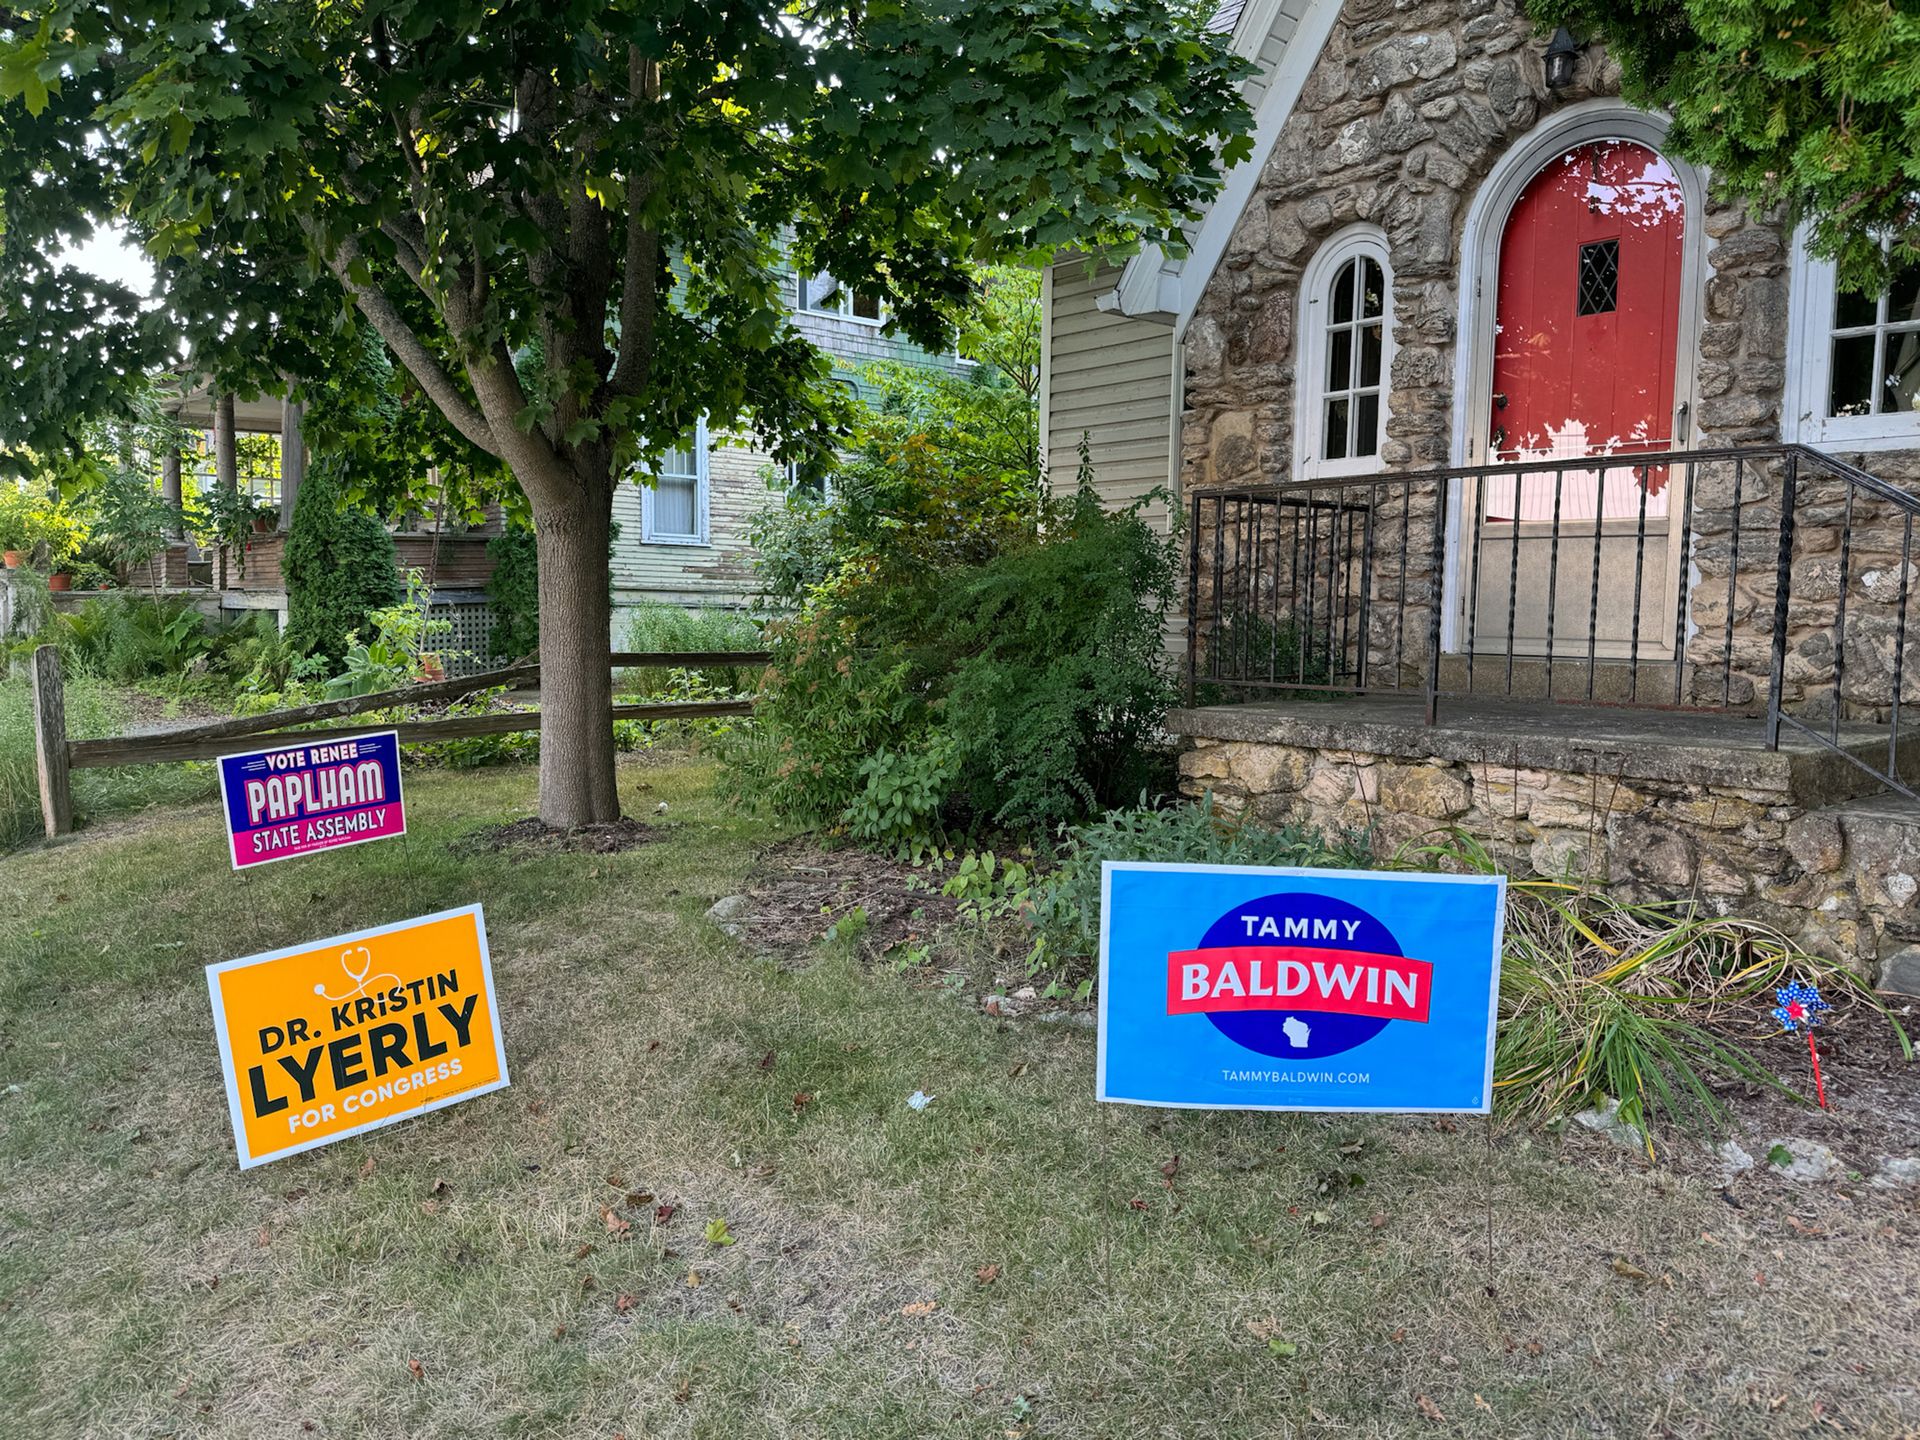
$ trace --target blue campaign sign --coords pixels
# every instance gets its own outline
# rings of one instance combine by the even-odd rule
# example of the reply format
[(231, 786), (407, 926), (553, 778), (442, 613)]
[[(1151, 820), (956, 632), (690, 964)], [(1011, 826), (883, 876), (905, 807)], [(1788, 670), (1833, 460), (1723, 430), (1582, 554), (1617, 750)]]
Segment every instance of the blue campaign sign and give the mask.
[(1491, 1109), (1492, 1055), (1505, 896), (1505, 877), (1109, 862), (1103, 866), (1099, 1009), (1098, 1099), (1144, 1105), (1244, 1109), (1486, 1113)]

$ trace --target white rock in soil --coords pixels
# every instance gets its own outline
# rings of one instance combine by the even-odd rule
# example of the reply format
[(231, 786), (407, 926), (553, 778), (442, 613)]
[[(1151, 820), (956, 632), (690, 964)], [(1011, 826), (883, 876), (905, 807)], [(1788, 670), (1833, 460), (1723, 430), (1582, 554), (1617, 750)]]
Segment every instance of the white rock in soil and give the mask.
[(741, 934), (744, 928), (738, 921), (745, 916), (751, 906), (751, 899), (743, 893), (724, 897), (714, 903), (706, 914), (706, 918), (716, 924), (729, 935), (736, 936)]
[(1601, 1106), (1578, 1112), (1572, 1117), (1575, 1122), (1592, 1131), (1602, 1134), (1622, 1148), (1638, 1150), (1644, 1148), (1645, 1138), (1640, 1127), (1621, 1121), (1618, 1116), (1620, 1101), (1608, 1098)]
[(1722, 1162), (1724, 1173), (1730, 1178), (1753, 1168), (1756, 1162), (1753, 1156), (1735, 1140), (1730, 1139), (1720, 1143), (1715, 1152)]
[(1888, 1189), (1920, 1184), (1920, 1157), (1903, 1157), (1881, 1156), (1878, 1172), (1872, 1177), (1871, 1184), (1877, 1188)]
[(1037, 1017), (1041, 1023), (1061, 1024), (1088, 1029), (1095, 1028), (1096, 1016), (1090, 1011), (1076, 1011), (1061, 1009), (1045, 1012)]
[(1803, 1181), (1815, 1181), (1827, 1178), (1838, 1168), (1837, 1158), (1831, 1148), (1819, 1142), (1799, 1137), (1787, 1137), (1769, 1141), (1769, 1156), (1775, 1148), (1784, 1148), (1791, 1158), (1790, 1163), (1784, 1166), (1770, 1159), (1770, 1168), (1786, 1178)]

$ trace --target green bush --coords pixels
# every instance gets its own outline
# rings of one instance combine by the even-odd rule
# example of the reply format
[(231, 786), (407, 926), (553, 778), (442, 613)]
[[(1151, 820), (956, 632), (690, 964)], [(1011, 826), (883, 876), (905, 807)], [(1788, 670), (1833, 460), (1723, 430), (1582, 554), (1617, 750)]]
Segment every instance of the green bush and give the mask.
[(301, 651), (321, 656), (336, 665), (345, 657), (350, 632), (367, 632), (371, 612), (400, 602), (405, 589), (397, 571), (394, 546), (386, 527), (370, 514), (343, 506), (343, 485), (329, 460), (317, 457), (299, 491), (282, 562), (289, 596), (288, 642)]
[(998, 827), (1034, 832), (1076, 819), (1153, 787), (1167, 774), (1160, 724), (1175, 695), (1162, 630), (1174, 587), (1175, 549), (1135, 508), (1109, 513), (1085, 485), (1075, 500), (1050, 505), (1036, 537), (1008, 528), (977, 560), (945, 543), (967, 527), (946, 511), (960, 489), (918, 494), (923, 509), (912, 523), (871, 535), (855, 560), (812, 591), (795, 617), (768, 626), (772, 657), (752, 730), (727, 747), (733, 791), (741, 801), (799, 823), (843, 828), (858, 839), (896, 843)]
[[(735, 611), (692, 610), (658, 602), (644, 602), (630, 609), (624, 649), (635, 652), (657, 652), (756, 650), (764, 648), (760, 627), (745, 614)], [(616, 688), (624, 695), (663, 700), (687, 698), (688, 671), (656, 669), (622, 670), (616, 680)], [(705, 698), (750, 692), (755, 685), (759, 667), (715, 667), (696, 672), (704, 680)]]
[(490, 603), (492, 626), (489, 637), (489, 658), (506, 662), (537, 653), (539, 643), (538, 576), (535, 534), (530, 525), (512, 520), (503, 532), (489, 540), (486, 551), (493, 564), (485, 588)]

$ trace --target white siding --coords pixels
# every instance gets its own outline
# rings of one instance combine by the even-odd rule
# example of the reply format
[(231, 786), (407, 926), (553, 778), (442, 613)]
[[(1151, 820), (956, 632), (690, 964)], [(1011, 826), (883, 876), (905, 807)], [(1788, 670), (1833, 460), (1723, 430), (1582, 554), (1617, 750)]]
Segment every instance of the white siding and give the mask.
[[(1093, 271), (1079, 258), (1056, 261), (1049, 274), (1046, 350), (1046, 411), (1042, 420), (1049, 482), (1057, 494), (1071, 489), (1076, 477), (1082, 435), (1089, 437), (1096, 488), (1107, 505), (1125, 505), (1159, 486), (1173, 489), (1173, 330), (1170, 324), (1098, 310), (1096, 299), (1111, 289), (1120, 272), (1113, 266)], [(1163, 506), (1151, 511), (1163, 526), (1168, 518)]]

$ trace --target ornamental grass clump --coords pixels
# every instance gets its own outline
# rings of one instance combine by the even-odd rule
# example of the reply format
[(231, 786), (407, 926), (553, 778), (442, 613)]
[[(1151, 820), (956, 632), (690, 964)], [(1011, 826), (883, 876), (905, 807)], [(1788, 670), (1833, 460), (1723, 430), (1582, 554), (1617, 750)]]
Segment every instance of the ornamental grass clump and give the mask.
[[(1502, 1110), (1530, 1120), (1549, 1120), (1606, 1098), (1619, 1101), (1618, 1118), (1649, 1136), (1657, 1112), (1696, 1132), (1720, 1128), (1729, 1116), (1715, 1086), (1748, 1081), (1804, 1101), (1747, 1047), (1778, 1028), (1769, 1017), (1775, 989), (1797, 981), (1814, 983), (1834, 999), (1836, 1015), (1886, 1022), (1910, 1060), (1913, 1051), (1905, 1030), (1858, 976), (1802, 950), (1778, 930), (1754, 920), (1705, 914), (1693, 901), (1639, 902), (1622, 899), (1600, 884), (1570, 880), (1516, 879), (1509, 882), (1495, 1057), (1495, 1099)], [(1486, 850), (1465, 836), (1401, 851), (1396, 864), (1494, 873), (1498, 866)]]

